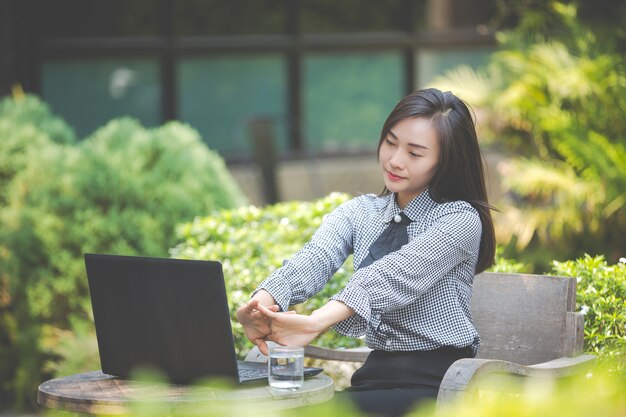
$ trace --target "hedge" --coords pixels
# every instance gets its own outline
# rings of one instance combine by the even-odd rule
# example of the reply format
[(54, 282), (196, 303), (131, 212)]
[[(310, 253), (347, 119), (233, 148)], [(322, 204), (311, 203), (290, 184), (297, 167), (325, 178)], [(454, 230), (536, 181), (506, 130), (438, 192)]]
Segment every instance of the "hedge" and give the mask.
[(617, 264), (610, 265), (602, 255), (592, 256), (587, 254), (578, 259), (563, 262), (553, 261), (552, 272), (557, 275), (569, 276), (577, 278), (577, 308), (584, 314), (585, 326), (584, 330), (585, 350), (598, 354), (602, 360), (615, 359), (619, 365), (619, 369), (626, 373), (626, 259), (622, 258)]

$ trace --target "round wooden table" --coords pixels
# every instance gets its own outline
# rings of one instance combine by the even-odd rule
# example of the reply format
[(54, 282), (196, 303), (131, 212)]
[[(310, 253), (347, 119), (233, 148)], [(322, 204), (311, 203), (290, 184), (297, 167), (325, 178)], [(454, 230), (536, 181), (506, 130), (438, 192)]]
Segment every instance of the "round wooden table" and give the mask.
[(256, 385), (238, 385), (234, 387), (194, 386), (159, 384), (137, 381), (125, 380), (104, 374), (99, 370), (46, 381), (38, 387), (38, 403), (45, 407), (74, 412), (105, 415), (122, 414), (144, 414), (141, 410), (153, 412), (157, 406), (160, 414), (168, 414), (178, 411), (195, 414), (209, 411), (213, 412), (222, 408), (233, 415), (246, 414), (246, 408), (258, 414), (259, 410), (292, 408), (329, 401), (334, 395), (333, 379), (323, 374), (305, 379), (304, 386), (297, 390), (277, 390), (269, 387), (267, 383)]

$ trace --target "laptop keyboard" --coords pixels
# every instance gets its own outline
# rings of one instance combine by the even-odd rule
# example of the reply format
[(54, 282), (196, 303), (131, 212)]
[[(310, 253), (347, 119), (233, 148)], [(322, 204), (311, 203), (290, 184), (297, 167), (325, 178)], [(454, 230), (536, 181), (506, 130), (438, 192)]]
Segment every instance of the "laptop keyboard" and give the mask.
[(247, 378), (262, 378), (267, 377), (267, 370), (261, 369), (243, 368), (239, 368), (239, 373), (240, 377)]
[[(268, 372), (268, 368), (267, 363), (251, 362), (242, 361), (238, 361), (238, 370), (240, 381), (249, 381), (267, 379)], [(304, 367), (304, 374), (305, 378), (314, 376), (320, 373), (324, 369), (313, 367)]]

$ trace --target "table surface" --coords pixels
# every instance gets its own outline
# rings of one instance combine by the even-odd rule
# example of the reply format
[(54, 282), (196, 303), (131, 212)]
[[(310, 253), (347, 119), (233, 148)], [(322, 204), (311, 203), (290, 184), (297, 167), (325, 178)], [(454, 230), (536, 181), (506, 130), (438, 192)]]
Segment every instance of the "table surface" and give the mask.
[(181, 411), (194, 413), (209, 409), (213, 411), (218, 407), (224, 407), (229, 409), (247, 407), (270, 409), (292, 408), (324, 402), (331, 399), (334, 393), (333, 380), (329, 376), (322, 374), (306, 379), (302, 388), (295, 390), (278, 390), (270, 387), (266, 384), (240, 385), (232, 388), (209, 386), (192, 386), (159, 384), (137, 381), (125, 380), (104, 374), (100, 371), (93, 371), (50, 380), (41, 384), (38, 389), (38, 403), (44, 407), (82, 413), (99, 414), (123, 414), (156, 404), (160, 411)]

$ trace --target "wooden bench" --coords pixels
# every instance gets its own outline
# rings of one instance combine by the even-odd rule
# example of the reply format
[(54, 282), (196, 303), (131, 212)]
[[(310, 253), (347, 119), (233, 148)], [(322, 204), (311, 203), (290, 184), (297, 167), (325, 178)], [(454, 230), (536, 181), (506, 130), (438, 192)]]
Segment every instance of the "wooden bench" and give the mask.
[[(595, 355), (583, 355), (583, 314), (574, 311), (576, 304), (576, 279), (541, 275), (498, 273), (486, 272), (475, 276), (471, 309), (474, 323), (481, 337), (481, 344), (477, 358), (457, 360), (447, 371), (440, 387), (437, 402), (438, 406), (450, 402), (474, 397), (482, 390), (494, 390), (509, 389), (510, 385), (502, 382), (513, 379), (542, 378), (563, 378), (584, 374), (594, 363)], [(313, 346), (306, 346), (305, 356), (324, 360), (362, 362), (368, 357), (368, 348), (346, 349), (330, 349)], [(250, 352), (248, 360), (259, 353)]]

